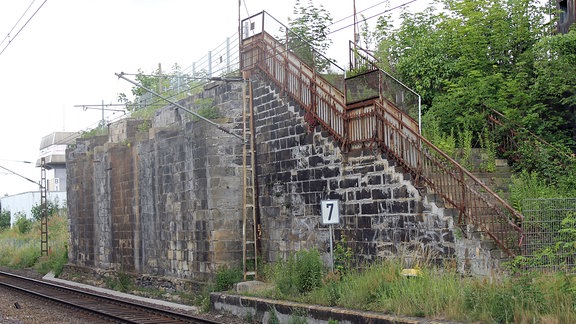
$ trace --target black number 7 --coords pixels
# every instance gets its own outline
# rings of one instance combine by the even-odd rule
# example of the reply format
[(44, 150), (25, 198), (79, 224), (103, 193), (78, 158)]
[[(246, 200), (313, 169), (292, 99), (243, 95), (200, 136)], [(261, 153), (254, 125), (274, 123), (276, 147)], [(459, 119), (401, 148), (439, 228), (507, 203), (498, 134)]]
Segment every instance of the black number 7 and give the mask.
[(332, 220), (331, 219), (332, 214), (334, 205), (333, 203), (327, 203), (326, 205), (329, 209), (328, 221)]

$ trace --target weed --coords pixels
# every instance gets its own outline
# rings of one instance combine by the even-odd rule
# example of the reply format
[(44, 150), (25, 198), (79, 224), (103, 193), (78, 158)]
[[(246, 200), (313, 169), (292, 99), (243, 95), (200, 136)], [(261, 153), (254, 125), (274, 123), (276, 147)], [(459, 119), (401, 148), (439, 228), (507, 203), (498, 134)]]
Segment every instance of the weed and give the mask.
[(252, 323), (254, 320), (254, 315), (251, 311), (247, 311), (245, 317), (245, 321), (249, 323)]
[(230, 267), (225, 266), (220, 268), (217, 272), (215, 276), (215, 287), (216, 291), (223, 291), (230, 290), (234, 284), (242, 281), (243, 277), (242, 269), (238, 267), (234, 267), (230, 268)]
[(276, 312), (276, 310), (272, 305), (269, 310), (270, 317), (268, 321), (268, 324), (280, 324), (280, 320), (278, 318)]
[(118, 272), (116, 277), (108, 277), (104, 279), (106, 286), (110, 289), (122, 292), (128, 292), (132, 290), (134, 285), (133, 280), (131, 276), (127, 274), (122, 272)]
[(343, 234), (339, 241), (337, 241), (333, 251), (334, 256), (334, 263), (335, 271), (345, 275), (351, 268), (353, 255), (353, 250), (349, 247), (347, 247), (347, 239)]

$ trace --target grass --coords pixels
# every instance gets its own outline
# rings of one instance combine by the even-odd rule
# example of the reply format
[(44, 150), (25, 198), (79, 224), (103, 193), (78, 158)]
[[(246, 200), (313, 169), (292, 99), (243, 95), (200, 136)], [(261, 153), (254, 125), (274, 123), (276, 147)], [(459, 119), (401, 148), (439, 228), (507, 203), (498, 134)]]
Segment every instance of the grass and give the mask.
[(0, 265), (16, 269), (33, 268), (40, 273), (45, 274), (51, 271), (59, 275), (67, 261), (68, 223), (67, 217), (63, 211), (62, 215), (58, 214), (51, 216), (48, 221), (48, 240), (49, 252), (47, 256), (41, 256), (40, 227), (40, 223), (33, 221), (31, 224), (31, 229), (25, 233), (21, 233), (16, 225), (10, 229), (6, 229), (0, 232)]
[[(484, 278), (462, 276), (450, 267), (446, 268), (422, 266), (420, 277), (407, 277), (400, 275), (404, 265), (398, 260), (386, 260), (361, 270), (350, 270), (344, 275), (326, 272), (321, 286), (305, 293), (286, 287), (276, 287), (269, 290), (252, 294), (260, 297), (282, 299), (305, 303), (402, 315), (476, 323), (576, 323), (576, 276), (564, 273), (524, 272), (519, 274), (492, 280)], [(293, 259), (273, 266), (274, 270), (267, 273), (271, 274), (266, 280), (275, 285), (286, 285), (286, 278), (294, 276)], [(292, 282), (299, 282), (293, 278)]]
[[(576, 275), (560, 272), (551, 273), (518, 271), (512, 275), (493, 280), (474, 277), (465, 277), (456, 272), (452, 265), (441, 268), (421, 264), (421, 276), (409, 278), (400, 274), (405, 265), (400, 260), (384, 260), (362, 269), (347, 267), (338, 272), (332, 273), (321, 267), (321, 255), (316, 251), (301, 251), (281, 263), (260, 265), (265, 278), (274, 288), (253, 294), (262, 297), (295, 301), (304, 303), (421, 317), (479, 323), (576, 323)], [(44, 274), (52, 271), (59, 274), (67, 260), (67, 246), (68, 240), (67, 219), (66, 215), (54, 215), (49, 220), (49, 255), (40, 257), (40, 223), (33, 222), (30, 232), (20, 233), (17, 227), (0, 232), (0, 265), (15, 268), (33, 268)], [(229, 288), (233, 282), (241, 280), (238, 268), (224, 268), (219, 270), (218, 280), (205, 292), (184, 298), (207, 309), (209, 291)], [(130, 284), (126, 276), (120, 276), (116, 284), (118, 289), (129, 290)]]

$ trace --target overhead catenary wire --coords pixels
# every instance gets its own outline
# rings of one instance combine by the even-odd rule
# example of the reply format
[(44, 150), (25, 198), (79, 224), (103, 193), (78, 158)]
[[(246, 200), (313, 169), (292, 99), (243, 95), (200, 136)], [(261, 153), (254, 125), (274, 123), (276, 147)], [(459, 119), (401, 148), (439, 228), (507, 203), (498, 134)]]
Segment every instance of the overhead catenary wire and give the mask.
[(2, 41), (0, 43), (0, 47), (8, 38), (9, 40), (10, 36), (16, 27), (20, 22), (25, 15), (32, 6), (34, 4), (35, 0), (33, 0), (29, 5), (27, 8), (14, 25), (6, 35)]
[[(205, 77), (195, 77), (184, 74), (182, 76), (172, 75), (167, 75), (170, 77), (181, 77), (190, 80), (207, 80), (206, 82), (202, 82), (191, 87), (187, 84), (185, 84), (184, 89), (167, 97), (170, 99), (176, 97), (181, 94), (203, 86), (211, 82)], [(403, 7), (417, 0), (413, 0), (404, 3), (371, 16), (365, 19), (370, 19), (383, 14)], [(167, 106), (161, 103), (166, 100), (164, 100), (156, 98), (157, 99), (146, 106), (159, 107)], [(230, 67), (221, 67), (220, 69), (212, 71), (214, 75), (227, 71)], [(362, 10), (358, 13), (364, 12), (386, 2), (385, 0)], [(332, 34), (346, 28), (352, 27), (353, 23), (336, 30), (328, 32), (327, 34)], [(332, 26), (353, 16), (347, 16), (327, 26), (327, 27)], [(156, 77), (160, 75), (154, 75), (142, 74), (147, 76)], [(244, 1), (244, 6), (248, 14), (248, 9)], [(124, 75), (138, 75), (136, 74), (132, 74), (124, 73)], [(190, 69), (192, 67), (187, 67), (183, 72)], [(207, 58), (206, 54), (201, 60)], [(234, 53), (239, 52), (235, 48)], [(236, 56), (231, 53), (232, 58)], [(217, 47), (221, 47), (224, 42)], [(118, 119), (123, 118), (121, 115)], [(287, 50), (294, 50), (294, 48)], [(304, 44), (299, 46), (305, 46)], [(333, 61), (329, 59), (333, 64)], [(201, 69), (204, 67), (198, 67)], [(320, 52), (319, 54), (323, 56)], [(83, 132), (81, 131), (77, 133)]]
[[(20, 33), (35, 16), (38, 12), (44, 5), (47, 1), (48, 0), (44, 0), (40, 6), (35, 10), (31, 17), (29, 17), (27, 21), (24, 24), (16, 33), (12, 38), (8, 40), (8, 42), (0, 52), (0, 55), (2, 55), (8, 47), (16, 38)], [(18, 21), (20, 21), (21, 17)], [(28, 10), (27, 8), (26, 12)], [(9, 36), (6, 37), (9, 38)]]
[(147, 91), (151, 93), (155, 96), (162, 99), (183, 110), (189, 113), (211, 125), (226, 133), (235, 137), (243, 141), (245, 141), (243, 137), (220, 125), (186, 108), (174, 101), (162, 96), (154, 91), (135, 82), (123, 76), (123, 72), (119, 73), (115, 73), (116, 76), (125, 80), (130, 83)]
[[(390, 8), (379, 13), (371, 16), (367, 18), (364, 18), (364, 21), (380, 16), (393, 10), (399, 9), (408, 5), (418, 0), (412, 0), (396, 6), (392, 8)], [(325, 34), (327, 35), (332, 34), (334, 33), (350, 27), (354, 26), (354, 23), (329, 32)]]
[[(355, 14), (359, 14), (375, 7), (388, 2), (388, 0), (385, 0), (371, 6), (362, 10), (359, 11)], [(355, 15), (351, 15), (344, 17), (330, 24), (330, 26), (337, 24), (348, 19), (353, 17)]]

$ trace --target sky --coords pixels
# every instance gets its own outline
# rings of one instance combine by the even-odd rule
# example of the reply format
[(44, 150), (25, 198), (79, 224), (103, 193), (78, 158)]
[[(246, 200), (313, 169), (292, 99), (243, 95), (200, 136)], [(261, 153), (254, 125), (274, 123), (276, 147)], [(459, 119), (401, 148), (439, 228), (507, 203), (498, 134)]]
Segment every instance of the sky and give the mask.
[[(117, 77), (115, 73), (137, 73), (139, 69), (151, 73), (161, 64), (164, 70), (168, 70), (176, 63), (185, 69), (207, 55), (208, 51), (216, 48), (237, 32), (239, 8), (242, 19), (264, 10), (286, 25), (297, 0), (240, 0), (224, 0), (196, 1), (188, 0), (0, 0), (0, 165), (12, 173), (0, 168), (0, 196), (38, 190), (41, 173), (35, 164), (39, 156), (39, 148), (42, 137), (57, 131), (76, 132), (95, 128), (102, 117), (102, 110), (76, 107), (86, 105), (117, 104), (118, 93), (130, 93), (131, 84)], [(422, 11), (429, 3), (425, 0), (356, 0), (356, 11), (369, 18), (401, 4), (410, 3), (403, 8), (412, 11)], [(334, 21), (343, 20), (331, 30), (353, 24), (354, 0), (312, 0), (315, 6), (323, 6), (331, 15)], [(332, 34), (333, 43), (329, 56), (340, 61), (347, 59), (348, 40), (353, 39), (353, 27), (348, 27)], [(106, 111), (105, 120), (111, 121), (124, 116), (119, 112)]]

